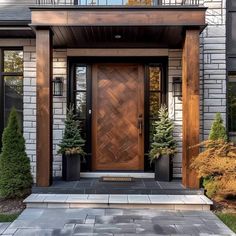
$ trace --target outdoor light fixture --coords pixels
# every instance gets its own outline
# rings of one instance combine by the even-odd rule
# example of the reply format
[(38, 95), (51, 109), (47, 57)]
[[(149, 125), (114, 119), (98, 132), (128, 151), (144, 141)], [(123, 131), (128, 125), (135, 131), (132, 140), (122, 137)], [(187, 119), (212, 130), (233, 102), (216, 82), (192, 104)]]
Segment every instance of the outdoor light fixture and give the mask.
[(53, 96), (58, 96), (56, 97), (61, 96), (63, 95), (63, 77), (55, 77), (53, 80)]
[(181, 77), (173, 77), (173, 97), (176, 97), (180, 100), (182, 100), (182, 81)]
[(121, 39), (122, 37), (122, 36), (118, 34), (113, 37), (116, 39)]

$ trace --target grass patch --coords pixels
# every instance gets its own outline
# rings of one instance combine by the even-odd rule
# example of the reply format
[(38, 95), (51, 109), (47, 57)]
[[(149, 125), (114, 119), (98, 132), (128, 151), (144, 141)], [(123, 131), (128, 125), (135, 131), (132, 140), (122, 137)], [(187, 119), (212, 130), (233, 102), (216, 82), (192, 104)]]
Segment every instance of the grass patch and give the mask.
[(19, 215), (21, 213), (15, 213), (13, 214), (0, 214), (0, 222), (11, 222), (15, 220)]
[(236, 233), (236, 213), (217, 213), (216, 215), (229, 227), (232, 231)]

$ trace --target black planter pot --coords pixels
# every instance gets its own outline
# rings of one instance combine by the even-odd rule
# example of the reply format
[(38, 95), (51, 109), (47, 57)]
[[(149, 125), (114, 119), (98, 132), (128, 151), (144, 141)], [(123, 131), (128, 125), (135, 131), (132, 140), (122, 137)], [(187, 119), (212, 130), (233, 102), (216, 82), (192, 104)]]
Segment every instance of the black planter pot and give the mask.
[(62, 159), (62, 176), (63, 180), (68, 181), (73, 181), (80, 180), (80, 155), (74, 154), (73, 155), (63, 154)]
[(172, 157), (169, 155), (164, 155), (155, 160), (155, 180), (160, 181), (166, 181), (168, 182), (172, 180)]

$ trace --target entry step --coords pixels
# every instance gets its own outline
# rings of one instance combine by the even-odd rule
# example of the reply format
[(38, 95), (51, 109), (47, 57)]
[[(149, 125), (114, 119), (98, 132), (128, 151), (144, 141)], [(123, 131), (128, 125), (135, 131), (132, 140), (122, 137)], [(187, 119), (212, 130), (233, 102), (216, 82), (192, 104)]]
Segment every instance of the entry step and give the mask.
[(103, 194), (32, 194), (24, 200), (28, 208), (85, 208), (83, 207), (90, 208), (102, 207), (109, 208), (153, 208), (167, 210), (210, 210), (210, 206), (214, 203), (203, 195), (133, 195)]

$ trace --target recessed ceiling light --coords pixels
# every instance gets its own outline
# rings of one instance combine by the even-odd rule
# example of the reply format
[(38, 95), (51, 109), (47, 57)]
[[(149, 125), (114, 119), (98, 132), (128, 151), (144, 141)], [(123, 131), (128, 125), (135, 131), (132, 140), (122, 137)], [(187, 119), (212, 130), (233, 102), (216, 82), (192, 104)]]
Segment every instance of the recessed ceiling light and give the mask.
[(114, 36), (116, 40), (117, 39), (121, 39), (122, 37), (122, 36), (118, 34)]

